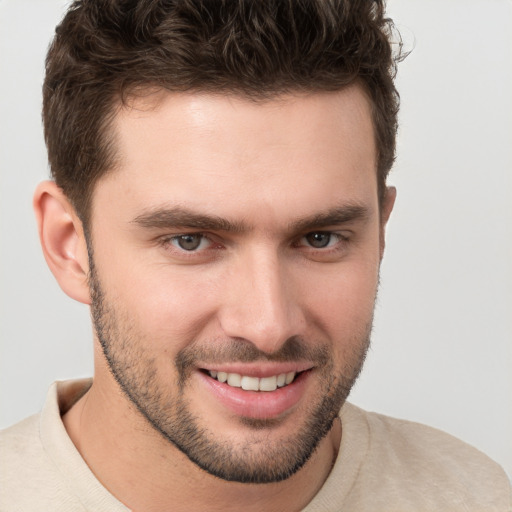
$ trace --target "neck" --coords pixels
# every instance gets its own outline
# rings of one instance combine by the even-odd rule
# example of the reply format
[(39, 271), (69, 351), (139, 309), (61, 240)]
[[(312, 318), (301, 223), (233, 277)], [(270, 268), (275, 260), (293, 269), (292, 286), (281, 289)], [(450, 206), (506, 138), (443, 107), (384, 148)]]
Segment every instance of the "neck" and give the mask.
[(327, 478), (335, 458), (341, 437), (341, 426), (338, 419), (329, 433), (321, 442), (307, 463), (294, 475), (281, 482), (266, 484), (247, 484), (224, 481), (205, 472), (193, 463), (171, 443), (154, 430), (118, 390), (116, 399), (112, 399), (112, 394), (102, 392), (101, 377), (97, 376), (90, 389), (63, 417), (64, 424), (72, 440), (86, 462), (103, 486), (120, 501), (132, 510), (150, 512), (158, 510), (188, 511), (192, 510), (253, 511), (265, 511), (300, 510), (310, 502)]

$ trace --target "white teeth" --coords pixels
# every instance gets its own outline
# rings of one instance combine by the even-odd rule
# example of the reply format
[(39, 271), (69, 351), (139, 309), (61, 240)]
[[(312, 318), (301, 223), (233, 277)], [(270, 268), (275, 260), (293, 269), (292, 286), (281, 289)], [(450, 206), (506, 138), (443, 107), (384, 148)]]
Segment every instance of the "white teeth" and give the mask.
[(269, 377), (260, 378), (248, 376), (243, 376), (236, 373), (230, 373), (212, 370), (208, 373), (212, 378), (216, 378), (220, 383), (226, 383), (230, 386), (240, 388), (249, 391), (274, 391), (279, 388), (289, 384), (293, 381), (296, 375), (296, 372), (285, 373)]
[(271, 377), (261, 378), (260, 381), (259, 386), (259, 390), (264, 391), (273, 391), (277, 389), (277, 379), (276, 375)]
[(244, 376), (242, 377), (241, 378), (241, 385), (242, 389), (247, 390), (258, 391), (259, 389), (259, 379), (255, 377)]
[(287, 385), (291, 383), (294, 380), (295, 376), (295, 372), (290, 372), (286, 374), (285, 383)]
[(239, 374), (233, 373), (229, 373), (227, 377), (227, 384), (233, 387), (241, 387), (241, 377)]

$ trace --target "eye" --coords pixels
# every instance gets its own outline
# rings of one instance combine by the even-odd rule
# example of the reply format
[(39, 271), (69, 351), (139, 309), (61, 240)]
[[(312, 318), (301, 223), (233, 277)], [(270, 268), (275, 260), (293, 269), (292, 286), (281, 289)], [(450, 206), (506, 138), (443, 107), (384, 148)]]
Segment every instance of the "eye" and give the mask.
[(179, 235), (172, 237), (169, 241), (173, 246), (185, 251), (191, 252), (196, 251), (200, 249), (204, 249), (209, 246), (210, 242), (204, 235), (197, 233), (192, 234), (185, 234)]
[(330, 232), (324, 232), (321, 231), (317, 232), (313, 232), (309, 233), (302, 238), (307, 243), (304, 244), (317, 249), (322, 249), (331, 246), (339, 241), (340, 236)]

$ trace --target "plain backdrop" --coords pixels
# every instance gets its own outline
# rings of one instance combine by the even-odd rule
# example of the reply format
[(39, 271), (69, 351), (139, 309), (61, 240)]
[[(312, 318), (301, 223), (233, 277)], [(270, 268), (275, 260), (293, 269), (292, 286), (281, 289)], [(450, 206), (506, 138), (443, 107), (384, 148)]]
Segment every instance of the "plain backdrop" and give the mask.
[[(398, 187), (397, 205), (389, 227), (372, 346), (365, 369), (350, 398), (355, 403), (368, 409), (429, 424), (454, 434), (492, 456), (512, 475), (512, 2), (508, 0), (390, 0), (388, 10), (401, 31), (406, 48), (414, 50), (401, 66), (397, 80), (402, 100), (397, 161), (389, 181)], [(41, 89), (45, 51), (66, 2), (57, 0), (0, 0), (0, 427), (4, 427), (40, 409), (51, 381), (92, 375), (91, 327), (87, 308), (63, 295), (47, 268), (40, 251), (30, 202), (35, 185), (49, 176), (40, 120)]]

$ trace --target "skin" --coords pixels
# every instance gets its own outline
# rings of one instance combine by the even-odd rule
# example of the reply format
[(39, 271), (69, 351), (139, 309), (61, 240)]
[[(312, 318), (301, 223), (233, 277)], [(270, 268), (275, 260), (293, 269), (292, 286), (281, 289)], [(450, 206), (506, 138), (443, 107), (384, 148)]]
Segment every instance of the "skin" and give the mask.
[[(357, 86), (337, 92), (285, 96), (263, 103), (223, 95), (158, 93), (119, 109), (114, 125), (119, 161), (117, 168), (100, 179), (95, 188), (92, 207), (90, 261), (82, 225), (63, 193), (51, 181), (39, 185), (34, 201), (45, 258), (64, 291), (77, 300), (91, 305), (96, 324), (94, 385), (62, 418), (68, 433), (90, 468), (111, 493), (133, 510), (299, 510), (311, 500), (329, 474), (342, 433), (340, 423), (329, 418), (327, 431), (309, 458), (292, 476), (268, 484), (229, 482), (205, 472), (154, 427), (175, 431), (176, 404), (181, 402), (214, 447), (230, 445), (237, 459), (255, 469), (289, 464), (280, 447), (292, 447), (326, 394), (333, 397), (337, 411), (348, 389), (340, 394), (338, 383), (350, 387), (362, 363), (369, 339), (380, 264), (384, 248), (384, 229), (394, 203), (395, 189), (388, 189), (384, 204), (378, 205), (375, 148), (369, 101)], [(266, 396), (252, 418), (220, 400), (202, 369), (219, 369), (263, 376), (278, 373), (288, 364), (307, 370), (291, 404), (275, 412)], [(199, 234), (200, 245), (193, 252), (181, 249), (178, 235)], [(296, 356), (283, 357), (293, 341), (300, 340), (301, 349)], [(190, 213), (209, 217), (207, 228), (190, 219)], [(190, 358), (181, 375), (176, 363), (184, 354)], [(130, 401), (125, 389), (131, 385), (141, 395)], [(318, 232), (327, 247), (312, 247)], [(212, 227), (211, 216), (224, 221)], [(92, 272), (92, 298), (88, 279)], [(242, 353), (252, 361), (239, 361)]]

